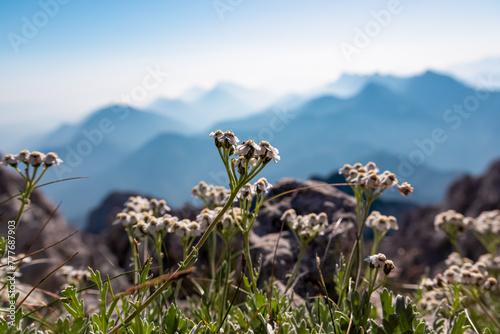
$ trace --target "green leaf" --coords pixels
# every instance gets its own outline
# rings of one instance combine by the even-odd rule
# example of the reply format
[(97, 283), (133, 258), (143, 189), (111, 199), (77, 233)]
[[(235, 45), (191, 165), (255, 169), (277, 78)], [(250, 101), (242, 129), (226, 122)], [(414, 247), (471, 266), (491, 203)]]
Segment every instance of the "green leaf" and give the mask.
[(455, 319), (453, 326), (451, 330), (450, 334), (461, 334), (467, 331), (470, 327), (471, 326), (465, 325), (466, 320), (466, 316), (465, 311), (462, 311)]
[(396, 331), (398, 329), (400, 322), (400, 317), (396, 314), (392, 314), (390, 315), (389, 315), (388, 319), (383, 319), (383, 324), (384, 332), (387, 334), (400, 333)]
[(1, 237), (0, 240), (0, 258), (3, 258), (4, 254), (5, 256), (6, 248), (6, 241), (4, 237)]
[(393, 293), (388, 291), (385, 287), (380, 295), (380, 296), (382, 307), (382, 311), (383, 317), (384, 319), (388, 319), (390, 315), (395, 313), (395, 308), (393, 305)]

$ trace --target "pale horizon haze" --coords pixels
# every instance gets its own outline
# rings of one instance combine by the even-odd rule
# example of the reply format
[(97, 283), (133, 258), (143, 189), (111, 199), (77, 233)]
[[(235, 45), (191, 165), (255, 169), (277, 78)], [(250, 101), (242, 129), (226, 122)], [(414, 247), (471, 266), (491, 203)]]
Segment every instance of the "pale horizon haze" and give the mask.
[[(354, 2), (317, 0), (313, 1), (284, 0), (264, 1), (202, 1), (190, 2), (153, 0), (147, 2), (129, 1), (112, 2), (64, 0), (19, 1), (7, 0), (0, 3), (0, 61), (2, 68), (0, 79), (0, 112), (3, 126), (18, 125), (28, 120), (46, 126), (78, 120), (97, 108), (118, 102), (136, 86), (141, 85), (152, 68), (169, 74), (139, 101), (130, 101), (133, 106), (144, 107), (159, 97), (177, 98), (194, 87), (208, 89), (221, 82), (231, 82), (245, 87), (265, 89), (277, 95), (295, 92), (306, 92), (336, 80), (342, 73), (410, 75), (430, 69), (443, 70), (466, 63), (499, 57), (500, 3), (496, 1), (358, 1)], [(355, 37), (371, 28), (366, 45), (356, 46)], [(357, 52), (347, 58), (342, 46), (347, 44), (357, 48)]]

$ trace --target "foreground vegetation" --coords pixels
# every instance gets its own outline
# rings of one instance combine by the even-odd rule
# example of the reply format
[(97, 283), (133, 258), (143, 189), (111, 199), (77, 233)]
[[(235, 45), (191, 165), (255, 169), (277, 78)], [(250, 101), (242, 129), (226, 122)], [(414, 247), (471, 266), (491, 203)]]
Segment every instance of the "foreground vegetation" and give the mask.
[[(406, 196), (414, 189), (407, 183), (400, 184), (394, 174), (388, 171), (380, 173), (375, 163), (346, 165), (339, 171), (353, 191), (356, 201), (355, 239), (350, 252), (335, 259), (316, 257), (319, 295), (294, 298), (293, 288), (301, 278), (299, 274), (300, 265), (312, 240), (319, 235), (333, 232), (343, 221), (332, 223), (325, 213), (317, 212), (299, 216), (292, 208), (282, 213), (282, 224), (291, 231), (299, 246), (299, 254), (285, 283), (261, 275), (261, 262), (254, 263), (250, 254), (250, 233), (271, 187), (265, 178), (255, 179), (270, 162), (280, 160), (278, 150), (265, 141), (257, 144), (250, 139), (241, 143), (231, 131), (210, 133), (229, 179), (229, 189), (200, 182), (193, 190), (193, 195), (200, 198), (205, 206), (194, 221), (169, 215), (170, 209), (164, 200), (131, 197), (124, 205), (123, 211), (117, 215), (115, 223), (124, 227), (130, 242), (132, 270), (126, 274), (134, 286), (124, 291), (114, 291), (112, 287), (113, 278), (94, 270), (77, 270), (62, 264), (57, 273), (67, 278), (59, 297), (37, 308), (26, 306), (26, 294), (20, 295), (16, 288), (20, 267), (30, 266), (30, 256), (13, 253), (16, 230), (29, 203), (29, 198), (47, 169), (62, 162), (55, 154), (23, 151), (16, 155), (6, 155), (0, 163), (17, 171), (27, 183), (15, 198), (20, 199), (19, 213), (15, 219), (4, 224), (6, 237), (0, 240), (0, 274), (2, 311), (0, 333), (345, 333), (493, 333), (500, 332), (498, 314), (500, 303), (497, 279), (500, 272), (500, 258), (497, 253), (500, 236), (500, 211), (486, 212), (475, 218), (466, 217), (451, 210), (436, 216), (435, 228), (445, 234), (456, 249), (447, 260), (448, 269), (434, 278), (424, 278), (418, 288), (405, 296), (384, 288), (397, 264), (378, 251), (378, 246), (389, 230), (398, 228), (395, 218), (370, 209), (373, 202), (386, 191), (397, 191)], [(475, 262), (463, 257), (458, 247), (457, 236), (469, 228), (488, 251)], [(182, 246), (183, 260), (171, 267), (166, 265), (168, 254), (165, 242), (167, 234), (174, 235)], [(206, 278), (194, 277), (193, 269), (199, 263), (202, 251), (207, 257)], [(99, 297), (96, 307), (84, 306), (83, 297), (93, 290)], [(366, 228), (372, 229), (374, 238), (370, 252), (365, 249), (364, 232)], [(322, 274), (325, 261), (336, 262), (336, 274), (326, 276)], [(235, 250), (232, 240), (243, 240)]]

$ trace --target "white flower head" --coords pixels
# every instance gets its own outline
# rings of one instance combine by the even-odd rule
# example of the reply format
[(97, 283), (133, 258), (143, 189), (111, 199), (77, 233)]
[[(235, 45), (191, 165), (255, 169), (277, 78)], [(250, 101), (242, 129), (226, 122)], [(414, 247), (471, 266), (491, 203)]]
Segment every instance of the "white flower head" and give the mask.
[(495, 210), (491, 211), (485, 211), (480, 214), (476, 219), (468, 222), (472, 227), (475, 232), (479, 234), (487, 234), (487, 233), (491, 234), (496, 235), (500, 234), (500, 210)]
[(37, 151), (32, 151), (28, 159), (28, 163), (34, 167), (38, 167), (39, 166), (43, 163), (45, 156), (44, 154)]
[(116, 218), (112, 224), (115, 225), (120, 224), (125, 227), (130, 226), (131, 224), (131, 218), (127, 213), (121, 212), (116, 215)]
[(398, 183), (398, 181), (394, 173), (390, 173), (392, 172), (386, 170), (381, 174), (379, 175), (380, 181), (381, 184), (385, 186), (391, 186)]
[(252, 200), (255, 195), (256, 194), (253, 186), (249, 183), (247, 183), (240, 189), (237, 195), (237, 198), (241, 200)]
[(26, 149), (21, 151), (20, 152), (16, 157), (18, 162), (22, 162), (28, 164), (28, 160), (30, 156), (30, 152)]
[(372, 266), (376, 268), (379, 268), (384, 266), (387, 259), (387, 258), (384, 254), (380, 253), (378, 254), (372, 255), (364, 259), (364, 261), (368, 262)]
[(230, 131), (222, 132), (221, 130), (217, 130), (217, 131), (210, 133), (210, 137), (214, 138), (216, 147), (226, 147), (224, 148), (236, 147), (236, 146), (239, 141), (239, 139), (235, 136), (233, 132), (229, 130)]
[(324, 235), (325, 230), (328, 225), (328, 219), (326, 213), (323, 212), (319, 214), (311, 213), (305, 216), (297, 215), (293, 209), (288, 209), (290, 210), (285, 211), (281, 218), (282, 221), (286, 221), (289, 227), (300, 237), (299, 241), (304, 242), (308, 242), (313, 238), (318, 235)]
[(8, 155), (5, 155), (0, 163), (1, 165), (5, 165), (5, 166), (9, 165), (13, 167), (16, 167), (19, 161), (18, 162), (17, 156), (10, 154), (6, 154)]
[(237, 159), (232, 158), (232, 164), (233, 162), (236, 169), (237, 167), (238, 173), (243, 174), (247, 171), (247, 160), (248, 162), (248, 166), (252, 166), (253, 167), (257, 165), (257, 160), (253, 157), (248, 160), (247, 159), (244, 155), (240, 155)]
[(378, 167), (377, 167), (375, 163), (370, 161), (364, 167), (366, 171), (366, 172), (377, 173), (380, 171)]
[(413, 191), (414, 189), (408, 182), (404, 182), (403, 184), (398, 186), (398, 189), (402, 195), (406, 196), (410, 195)]
[(165, 222), (163, 217), (155, 218), (157, 217), (149, 217), (147, 224), (148, 225), (147, 232), (151, 233), (152, 234), (163, 231), (165, 228)]
[(350, 172), (353, 168), (351, 165), (347, 164), (346, 164), (341, 168), (339, 170), (339, 174), (342, 175), (347, 178), (349, 176)]
[(192, 188), (192, 195), (196, 197), (202, 198), (206, 196), (207, 196), (209, 189), (209, 185), (204, 181), (200, 181), (198, 185)]
[(371, 189), (378, 189), (381, 184), (380, 180), (378, 176), (375, 172), (371, 172), (369, 173), (364, 175), (364, 176), (361, 181), (367, 187)]
[(246, 157), (244, 158), (251, 159), (255, 155), (260, 156), (262, 153), (263, 149), (252, 140), (248, 140), (243, 142), (242, 143), (242, 144), (237, 146), (236, 150), (235, 150), (234, 154), (239, 156), (242, 155)]
[(276, 162), (280, 160), (279, 151), (278, 149), (272, 146), (266, 141), (262, 141), (259, 146), (261, 147), (260, 153), (257, 153), (258, 156), (262, 156), (264, 160), (264, 163), (270, 162), (272, 159), (275, 163)]
[(265, 177), (262, 177), (254, 184), (255, 192), (259, 194), (262, 193), (267, 193), (268, 191), (272, 186), (267, 180)]
[(205, 229), (210, 225), (215, 217), (214, 215), (214, 211), (204, 208), (196, 217), (196, 221), (199, 223), (200, 227), (200, 228)]
[(139, 220), (133, 227), (134, 235), (137, 237), (143, 238), (144, 237), (147, 235), (149, 226), (148, 225), (144, 220)]
[(187, 236), (191, 236), (191, 230), (190, 225), (191, 221), (188, 219), (183, 219), (176, 224), (175, 227), (174, 233), (179, 236), (182, 237)]
[(281, 220), (287, 222), (292, 222), (296, 220), (297, 219), (297, 215), (294, 209), (289, 209), (285, 211), (281, 217)]
[(373, 211), (367, 219), (366, 226), (370, 227), (379, 231), (383, 232), (387, 231), (391, 229), (398, 230), (397, 219), (393, 216), (388, 216), (380, 214), (381, 213), (377, 211)]
[(192, 237), (196, 237), (201, 235), (202, 233), (201, 225), (195, 221), (190, 221), (188, 224), (188, 226), (190, 230), (190, 236)]
[(47, 167), (49, 166), (56, 165), (56, 166), (63, 162), (63, 160), (59, 158), (57, 154), (53, 152), (50, 152), (44, 157), (43, 162)]
[(436, 230), (442, 230), (450, 234), (454, 235), (458, 233), (461, 233), (465, 231), (468, 224), (463, 215), (453, 210), (449, 210), (439, 214), (435, 216), (434, 225)]

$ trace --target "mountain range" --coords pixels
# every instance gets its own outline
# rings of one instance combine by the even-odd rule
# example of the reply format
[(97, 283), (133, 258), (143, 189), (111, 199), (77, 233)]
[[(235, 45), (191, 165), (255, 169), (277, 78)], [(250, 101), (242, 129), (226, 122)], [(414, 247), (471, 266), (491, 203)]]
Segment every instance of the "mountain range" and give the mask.
[[(447, 185), (464, 172), (479, 173), (491, 161), (499, 156), (500, 93), (475, 90), (445, 75), (429, 71), (417, 76), (405, 78), (379, 75), (351, 78), (351, 94), (333, 95), (332, 87), (341, 87), (343, 82), (329, 85), (313, 96), (290, 96), (273, 101), (263, 93), (260, 101), (252, 104), (244, 96), (256, 98), (263, 92), (250, 91), (245, 94), (241, 88), (225, 84), (208, 93), (194, 92), (189, 100), (159, 100), (143, 111), (125, 106), (111, 106), (97, 111), (78, 124), (62, 127), (31, 144), (30, 149), (58, 152), (65, 163), (52, 169), (47, 175), (53, 180), (87, 175), (88, 179), (56, 183), (46, 188), (46, 192), (56, 201), (63, 200), (61, 208), (68, 218), (77, 226), (86, 220), (85, 215), (113, 190), (136, 191), (163, 198), (172, 206), (179, 206), (191, 200), (191, 188), (201, 180), (214, 184), (227, 185), (224, 169), (208, 132), (218, 129), (232, 129), (240, 139), (267, 140), (280, 150), (281, 160), (278, 164), (271, 163), (262, 174), (272, 182), (285, 176), (306, 179), (314, 175), (326, 177), (346, 163), (375, 161), (380, 167), (395, 172), (400, 180), (412, 183), (416, 190), (408, 200), (417, 203), (434, 203), (442, 198)], [(218, 111), (229, 107), (233, 102), (234, 120), (223, 120)], [(253, 111), (260, 105), (268, 107), (257, 113)], [(340, 81), (350, 79), (345, 75)]]
[(189, 128), (194, 132), (207, 129), (208, 125), (227, 119), (227, 115), (234, 115), (234, 118), (240, 118), (262, 109), (270, 105), (276, 100), (276, 96), (263, 90), (244, 88), (234, 84), (228, 83), (220, 83), (210, 90), (205, 92), (199, 89), (194, 89), (189, 91), (184, 98), (178, 99), (159, 98), (147, 107), (148, 109), (159, 114), (174, 120), (177, 120), (189, 125)]

